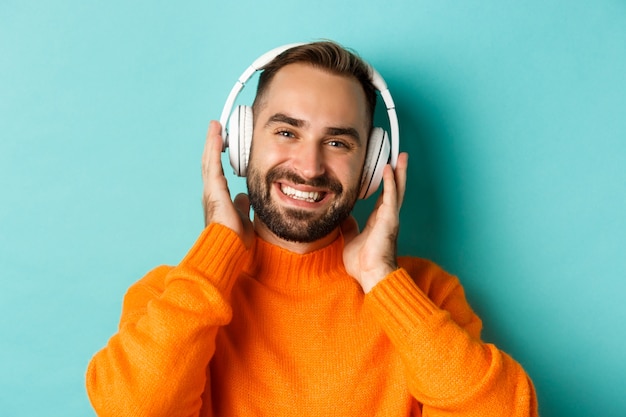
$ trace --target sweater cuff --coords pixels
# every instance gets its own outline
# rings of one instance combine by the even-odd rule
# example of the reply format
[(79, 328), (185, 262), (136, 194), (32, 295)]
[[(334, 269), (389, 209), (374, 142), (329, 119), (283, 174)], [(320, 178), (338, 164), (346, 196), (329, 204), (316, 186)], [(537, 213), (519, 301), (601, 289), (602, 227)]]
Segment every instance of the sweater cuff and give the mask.
[(376, 285), (365, 297), (365, 307), (373, 312), (377, 320), (385, 330), (391, 340), (397, 341), (404, 340), (414, 332), (416, 328), (423, 328), (433, 329), (440, 325), (442, 319), (447, 313), (434, 304), (427, 296), (415, 283), (406, 270), (399, 268)]
[(211, 224), (203, 230), (193, 246), (178, 266), (189, 269), (206, 277), (219, 289), (225, 291), (231, 287), (244, 265), (247, 251), (242, 241), (236, 233), (229, 228), (220, 224)]

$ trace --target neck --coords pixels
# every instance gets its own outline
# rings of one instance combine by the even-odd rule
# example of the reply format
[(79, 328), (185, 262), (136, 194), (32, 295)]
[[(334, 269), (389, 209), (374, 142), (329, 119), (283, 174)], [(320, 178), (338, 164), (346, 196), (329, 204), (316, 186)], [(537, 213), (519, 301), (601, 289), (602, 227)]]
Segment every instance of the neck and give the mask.
[(331, 244), (339, 235), (339, 227), (326, 236), (313, 242), (294, 242), (283, 239), (276, 235), (261, 221), (255, 216), (254, 219), (254, 225), (255, 231), (260, 238), (272, 244), (294, 253), (301, 254), (306, 254), (318, 250)]

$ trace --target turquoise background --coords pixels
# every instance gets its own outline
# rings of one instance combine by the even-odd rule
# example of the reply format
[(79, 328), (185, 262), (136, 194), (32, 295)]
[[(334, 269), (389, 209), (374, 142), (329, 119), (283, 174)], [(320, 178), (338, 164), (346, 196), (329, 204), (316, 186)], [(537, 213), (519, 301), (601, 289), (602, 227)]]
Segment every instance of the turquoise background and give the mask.
[[(626, 307), (623, 302), (626, 287), (626, 5), (624, 1), (539, 0), (522, 1), (285, 1), (263, 2), (70, 1), (44, 2), (4, 0), (0, 5), (0, 410), (1, 416), (93, 416), (84, 388), (84, 373), (89, 359), (115, 331), (125, 289), (155, 265), (178, 263), (202, 228), (200, 160), (208, 119), (218, 118), (225, 99), (237, 76), (262, 52), (285, 43), (329, 37), (355, 49), (385, 76), (397, 104), (402, 137), (401, 149), (411, 152), (408, 195), (403, 211), (400, 251), (433, 259), (461, 278), (471, 303), (484, 320), (485, 336), (520, 361), (536, 383), (542, 416), (626, 416)], [(369, 200), (356, 209), (361, 221), (373, 203)], [(243, 181), (231, 179), (233, 193), (243, 189)]]

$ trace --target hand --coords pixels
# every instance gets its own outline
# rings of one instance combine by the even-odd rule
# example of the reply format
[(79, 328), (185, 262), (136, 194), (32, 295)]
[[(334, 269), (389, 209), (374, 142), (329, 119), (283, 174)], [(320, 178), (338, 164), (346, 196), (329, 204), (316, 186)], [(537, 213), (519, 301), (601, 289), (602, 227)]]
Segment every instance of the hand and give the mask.
[(203, 194), (202, 199), (206, 226), (212, 223), (219, 223), (229, 228), (239, 235), (247, 249), (250, 248), (254, 239), (254, 228), (249, 218), (250, 212), (250, 203), (247, 195), (242, 193), (237, 195), (233, 203), (221, 163), (221, 154), (223, 140), (221, 136), (221, 127), (218, 121), (211, 121), (209, 127), (202, 159)]
[(363, 231), (359, 233), (357, 222), (353, 217), (348, 218), (342, 225), (345, 244), (343, 256), (344, 264), (347, 272), (357, 280), (366, 294), (387, 275), (397, 269), (396, 252), (399, 227), (399, 213), (405, 192), (408, 161), (408, 154), (402, 152), (398, 158), (395, 173), (390, 165), (386, 166), (383, 173), (383, 191), (379, 197)]

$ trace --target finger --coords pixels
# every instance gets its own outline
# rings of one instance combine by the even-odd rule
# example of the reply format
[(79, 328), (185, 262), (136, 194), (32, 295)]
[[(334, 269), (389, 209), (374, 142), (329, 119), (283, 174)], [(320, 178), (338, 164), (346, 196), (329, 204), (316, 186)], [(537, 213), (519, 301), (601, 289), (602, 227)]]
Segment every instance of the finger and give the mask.
[(397, 211), (398, 205), (398, 194), (395, 179), (395, 175), (393, 170), (390, 165), (386, 165), (383, 172), (383, 184), (382, 203), (387, 206)]
[(221, 136), (221, 127), (218, 121), (212, 120), (210, 123), (206, 139), (203, 155), (202, 163), (203, 173), (205, 176), (216, 175), (223, 175), (223, 172), (221, 162), (221, 153), (223, 140)]
[(401, 208), (403, 201), (406, 189), (407, 174), (408, 166), (408, 153), (402, 152), (398, 157), (396, 168), (394, 173), (397, 192), (397, 204), (398, 210)]

